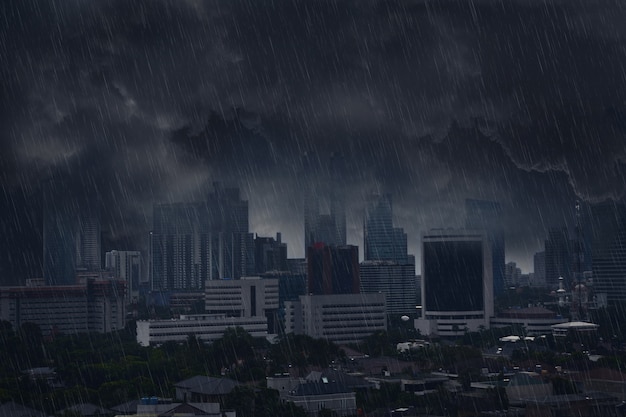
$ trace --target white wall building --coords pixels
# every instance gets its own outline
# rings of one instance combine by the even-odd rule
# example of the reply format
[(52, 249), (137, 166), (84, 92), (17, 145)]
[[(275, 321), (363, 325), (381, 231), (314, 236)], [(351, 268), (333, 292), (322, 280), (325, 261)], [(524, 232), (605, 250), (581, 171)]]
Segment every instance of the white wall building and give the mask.
[(422, 235), (421, 243), (422, 249), (422, 284), (421, 289), (422, 317), (415, 320), (415, 326), (423, 335), (456, 336), (463, 335), (465, 331), (478, 331), (481, 327), (490, 328), (490, 319), (494, 314), (493, 279), (492, 263), (489, 243), (483, 231), (463, 229), (458, 230), (448, 229), (436, 229)]
[(323, 338), (338, 344), (354, 343), (364, 339), (373, 333), (380, 330), (386, 330), (387, 326), (386, 309), (386, 300), (384, 294), (338, 294), (334, 295), (310, 295), (300, 296), (298, 301), (286, 302), (285, 333), (305, 334), (314, 338)]
[(160, 345), (169, 341), (184, 342), (191, 334), (204, 342), (212, 342), (221, 338), (228, 328), (241, 327), (253, 337), (267, 337), (267, 318), (263, 316), (255, 317), (228, 317), (222, 314), (202, 314), (198, 315), (181, 315), (180, 319), (137, 321), (137, 341), (141, 346)]
[(270, 312), (278, 309), (279, 303), (279, 286), (278, 279), (262, 279), (259, 277), (244, 277), (237, 280), (207, 280), (205, 283), (205, 308), (207, 313), (223, 314), (236, 317), (252, 317), (265, 316)]

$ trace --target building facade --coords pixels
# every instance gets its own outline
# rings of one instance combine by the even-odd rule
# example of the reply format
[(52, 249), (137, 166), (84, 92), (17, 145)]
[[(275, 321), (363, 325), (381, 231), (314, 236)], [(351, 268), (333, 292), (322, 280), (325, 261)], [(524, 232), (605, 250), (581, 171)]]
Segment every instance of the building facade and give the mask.
[(221, 338), (227, 329), (231, 328), (240, 327), (254, 337), (267, 337), (268, 322), (266, 316), (244, 317), (229, 317), (223, 314), (200, 314), (198, 315), (181, 315), (179, 319), (159, 320), (147, 320), (137, 321), (137, 342), (142, 346), (160, 345), (167, 342), (184, 342), (192, 335), (205, 342), (212, 342)]
[(505, 241), (503, 211), (501, 206), (498, 202), (472, 199), (465, 200), (466, 220), (465, 229), (484, 230), (490, 246), (492, 275), (493, 276), (494, 296), (501, 294), (505, 289)]
[(85, 284), (66, 286), (0, 287), (0, 319), (9, 321), (15, 330), (24, 323), (29, 322), (37, 324), (44, 335), (65, 334), (73, 334), (89, 332), (105, 333), (123, 329), (125, 325), (125, 318), (124, 283), (116, 280), (97, 281), (89, 279)]
[(137, 304), (139, 296), (139, 288), (141, 280), (141, 271), (142, 260), (140, 251), (120, 251), (114, 250), (105, 253), (105, 270), (111, 272), (116, 279), (120, 279), (124, 281), (126, 285), (126, 305)]
[(391, 261), (401, 264), (409, 264), (407, 254), (407, 237), (402, 228), (393, 228), (393, 220), (392, 199), (390, 194), (372, 196), (365, 212), (363, 229), (364, 231), (364, 261)]
[(490, 252), (491, 245), (484, 232), (475, 230), (436, 229), (422, 235), (422, 284), (421, 288), (422, 316), (415, 321), (416, 327), (425, 335), (436, 334), (442, 336), (460, 336), (466, 331), (476, 331), (482, 328), (489, 328), (491, 318), (494, 314), (494, 305), (492, 275), (493, 270)]
[(387, 314), (398, 316), (408, 315), (410, 317), (414, 317), (416, 313), (417, 295), (417, 288), (415, 276), (415, 266), (407, 264), (400, 264), (390, 261), (365, 261), (360, 264), (360, 285), (361, 293), (382, 293), (386, 296)]
[(592, 265), (594, 290), (600, 306), (617, 304), (626, 300), (626, 203), (606, 202), (591, 207)]
[(291, 302), (286, 302), (285, 325), (285, 333), (304, 334), (314, 338), (323, 338), (334, 343), (341, 344), (357, 343), (379, 330), (387, 330), (386, 300), (384, 294), (337, 294), (333, 295), (307, 295), (299, 297), (299, 301)]
[(202, 289), (206, 280), (230, 278), (234, 279), (254, 274), (254, 239), (252, 234), (248, 233), (248, 202), (240, 199), (238, 188), (225, 188), (216, 183), (204, 202), (159, 204), (154, 206), (153, 221), (153, 229), (150, 235), (151, 267), (151, 287), (153, 291), (173, 291)]
[(360, 289), (360, 276), (358, 258), (358, 247), (349, 245), (337, 247), (326, 245), (322, 243), (316, 243), (308, 248), (307, 253), (307, 289), (309, 294), (321, 295), (324, 294), (350, 294), (359, 293)]

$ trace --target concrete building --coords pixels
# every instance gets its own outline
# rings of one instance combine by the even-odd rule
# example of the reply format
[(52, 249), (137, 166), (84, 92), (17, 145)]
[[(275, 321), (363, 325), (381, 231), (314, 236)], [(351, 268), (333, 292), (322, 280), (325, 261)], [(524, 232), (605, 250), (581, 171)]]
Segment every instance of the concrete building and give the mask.
[(593, 285), (599, 306), (615, 305), (626, 300), (626, 207), (625, 203), (609, 202), (591, 206), (590, 222), (591, 226)]
[(116, 279), (120, 279), (126, 283), (126, 305), (137, 304), (139, 296), (139, 288), (141, 279), (142, 265), (141, 253), (138, 251), (120, 251), (115, 250), (105, 253), (105, 270), (111, 272)]
[(364, 261), (391, 261), (401, 264), (405, 264), (409, 263), (407, 257), (407, 237), (402, 228), (393, 228), (393, 220), (392, 199), (390, 194), (373, 196), (369, 202), (365, 212), (363, 229), (364, 233)]
[(151, 285), (153, 291), (185, 291), (202, 289), (206, 280), (230, 278), (234, 279), (254, 274), (254, 236), (248, 232), (248, 202), (240, 199), (238, 188), (225, 188), (216, 182), (206, 200), (197, 202), (158, 204), (154, 206), (153, 229), (150, 235), (151, 255)]
[(505, 271), (505, 240), (503, 214), (501, 206), (498, 202), (472, 199), (466, 199), (465, 204), (465, 228), (475, 230), (484, 230), (490, 246), (491, 260), (491, 273), (493, 281), (493, 292), (494, 296), (500, 295), (505, 289), (504, 275)]
[(534, 254), (533, 260), (534, 268), (534, 274), (532, 282), (531, 280), (531, 285), (539, 287), (543, 287), (546, 286), (546, 272), (545, 251), (541, 251), (543, 252), (538, 252)]
[(422, 316), (415, 321), (415, 325), (424, 335), (457, 336), (462, 335), (466, 331), (478, 331), (481, 327), (490, 328), (490, 318), (494, 315), (494, 305), (492, 275), (493, 271), (490, 250), (491, 246), (484, 232), (475, 230), (436, 229), (422, 235), (422, 286), (421, 290)]
[(566, 319), (552, 311), (542, 307), (529, 307), (518, 309), (509, 309), (501, 312), (495, 317), (491, 319), (491, 327), (498, 328), (508, 327), (519, 328), (524, 328), (525, 333), (529, 336), (550, 335), (552, 332), (552, 325), (568, 322)]
[(387, 326), (385, 294), (337, 294), (333, 295), (307, 295), (299, 297), (299, 302), (285, 302), (285, 333), (305, 334), (314, 338), (323, 338), (338, 344), (346, 344), (359, 342), (378, 330), (386, 330)]
[(336, 154), (331, 154), (327, 164), (322, 162), (322, 158), (318, 155), (308, 153), (303, 156), (302, 165), (303, 169), (302, 178), (306, 185), (304, 189), (304, 244), (305, 256), (308, 247), (314, 243), (321, 242), (331, 246), (341, 246), (346, 245), (346, 218), (344, 197), (337, 186), (342, 182), (345, 165), (343, 156)]
[(237, 280), (208, 280), (205, 287), (205, 312), (211, 314), (224, 314), (231, 317), (242, 317), (246, 318), (263, 317), (267, 319), (268, 326), (267, 331), (271, 333), (277, 333), (277, 314), (279, 306), (279, 286), (278, 279), (262, 279), (258, 277), (244, 277)]
[(337, 247), (326, 245), (322, 243), (316, 243), (308, 248), (307, 253), (307, 290), (309, 294), (321, 295), (336, 294), (354, 294), (360, 291), (360, 278), (358, 258), (358, 247), (349, 245)]
[(545, 242), (545, 265), (546, 283), (549, 288), (554, 289), (558, 287), (559, 277), (564, 277), (564, 283), (566, 288), (570, 288), (572, 284), (574, 259), (572, 251), (572, 245), (568, 235), (567, 228), (551, 228), (548, 232), (548, 238)]
[(277, 233), (276, 238), (255, 236), (254, 242), (255, 248), (255, 274), (262, 274), (271, 271), (284, 271), (288, 270), (287, 261), (287, 244), (282, 242), (281, 234)]
[(402, 265), (389, 261), (365, 261), (360, 264), (360, 285), (361, 293), (382, 293), (386, 295), (387, 314), (399, 316), (405, 315), (414, 316), (416, 313), (417, 295), (417, 289), (415, 277), (415, 266), (407, 264)]
[(0, 287), (0, 319), (10, 322), (15, 330), (24, 323), (29, 322), (37, 324), (44, 335), (59, 333), (66, 334), (73, 334), (89, 332), (95, 332), (104, 333), (124, 329), (125, 322), (124, 283), (113, 280), (101, 281), (90, 279), (83, 284), (68, 286), (14, 287)]
[(198, 315), (181, 315), (179, 319), (161, 320), (146, 320), (137, 322), (137, 342), (142, 346), (160, 345), (170, 341), (182, 343), (187, 340), (189, 336), (193, 335), (200, 340), (210, 342), (220, 339), (228, 328), (240, 327), (254, 337), (266, 337), (268, 325), (267, 318), (263, 316), (249, 317), (229, 317), (223, 314), (200, 314)]

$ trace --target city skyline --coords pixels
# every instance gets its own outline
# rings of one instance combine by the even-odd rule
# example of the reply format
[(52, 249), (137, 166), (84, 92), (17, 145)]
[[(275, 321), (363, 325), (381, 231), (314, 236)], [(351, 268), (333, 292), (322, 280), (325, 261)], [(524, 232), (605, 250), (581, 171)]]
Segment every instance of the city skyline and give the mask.
[[(344, 156), (345, 171), (335, 185), (345, 202), (347, 243), (359, 246), (363, 254), (362, 216), (371, 193), (390, 193), (394, 203), (394, 225), (407, 232), (408, 251), (420, 266), (419, 235), (433, 228), (464, 226), (466, 198), (499, 202), (506, 240), (506, 261), (514, 261), (526, 272), (532, 270), (533, 254), (541, 250), (551, 228), (568, 227), (572, 233), (575, 220), (575, 201), (592, 202), (624, 198), (626, 177), (625, 115), (626, 11), (615, 2), (511, 1), (445, 2), (276, 2), (271, 6), (247, 2), (151, 1), (124, 2), (111, 0), (100, 2), (9, 1), (0, 8), (0, 54), (0, 112), (0, 278), (5, 282), (42, 275), (43, 193), (47, 181), (63, 179), (67, 195), (91, 195), (100, 210), (103, 250), (147, 250), (153, 204), (198, 201), (204, 185), (217, 181), (238, 186), (250, 209), (249, 232), (271, 237), (280, 232), (292, 258), (304, 256), (303, 192), (312, 182), (325, 182), (332, 174), (321, 164), (306, 165), (303, 154), (327, 160), (332, 154)], [(322, 200), (321, 213), (329, 213), (330, 203)]]

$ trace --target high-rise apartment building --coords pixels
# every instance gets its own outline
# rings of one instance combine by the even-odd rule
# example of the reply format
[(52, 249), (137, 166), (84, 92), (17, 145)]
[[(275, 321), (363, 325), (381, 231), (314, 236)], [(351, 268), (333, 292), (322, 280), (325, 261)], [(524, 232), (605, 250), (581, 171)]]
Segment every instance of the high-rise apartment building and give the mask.
[(559, 285), (559, 278), (563, 277), (566, 288), (570, 288), (572, 284), (573, 267), (574, 259), (571, 248), (571, 242), (568, 236), (567, 228), (551, 228), (548, 232), (548, 238), (545, 242), (545, 269), (546, 283), (549, 288), (556, 289)]
[(151, 234), (151, 284), (153, 290), (166, 291), (195, 290), (203, 288), (205, 280), (230, 278), (235, 279), (254, 273), (254, 236), (248, 232), (248, 202), (240, 199), (238, 188), (225, 188), (216, 183), (213, 190), (204, 202), (160, 204), (154, 206), (153, 230)]
[(386, 298), (387, 314), (399, 317), (405, 315), (411, 317), (416, 314), (417, 294), (417, 285), (415, 277), (415, 269), (414, 265), (408, 264), (398, 264), (392, 261), (365, 261), (360, 264), (360, 285), (361, 293), (384, 293)]
[(501, 294), (505, 288), (505, 239), (503, 217), (501, 205), (497, 202), (471, 199), (466, 199), (465, 203), (466, 219), (466, 229), (484, 230), (490, 246), (493, 282), (494, 288), (493, 287), (494, 296)]
[(546, 286), (546, 270), (545, 251), (541, 251), (534, 254), (533, 260), (534, 268), (534, 285), (539, 286)]
[(441, 336), (460, 336), (466, 331), (477, 331), (482, 327), (489, 328), (490, 319), (494, 314), (494, 307), (492, 273), (492, 263), (490, 253), (491, 246), (484, 232), (479, 230), (470, 230), (436, 229), (422, 235), (422, 297), (422, 317), (416, 320), (416, 327), (424, 334), (437, 334)]
[(141, 268), (142, 260), (140, 251), (121, 251), (113, 250), (105, 254), (105, 269), (113, 273), (114, 278), (124, 281), (126, 284), (126, 304), (128, 305), (137, 303), (139, 296), (139, 289), (141, 278)]
[(594, 289), (599, 305), (612, 305), (626, 301), (626, 203), (608, 201), (591, 207), (590, 224), (592, 245), (592, 264)]
[(369, 261), (391, 261), (401, 264), (409, 264), (407, 250), (407, 236), (403, 229), (399, 228), (394, 228), (392, 219), (393, 215), (391, 194), (372, 196), (365, 212), (363, 229), (364, 233), (364, 260)]
[(304, 242), (305, 254), (308, 247), (314, 243), (321, 242), (333, 246), (342, 246), (346, 244), (346, 220), (344, 196), (339, 188), (343, 177), (344, 163), (343, 156), (332, 153), (327, 164), (314, 154), (305, 154), (303, 161), (304, 172), (303, 179), (307, 185), (304, 194)]
[(62, 181), (51, 181), (47, 184), (43, 197), (44, 202), (43, 225), (43, 271), (46, 284), (51, 285), (71, 285), (76, 283), (76, 271), (89, 272), (96, 272), (101, 270), (101, 240), (99, 211), (97, 207), (97, 203), (84, 196), (73, 196), (68, 194), (67, 187)]

